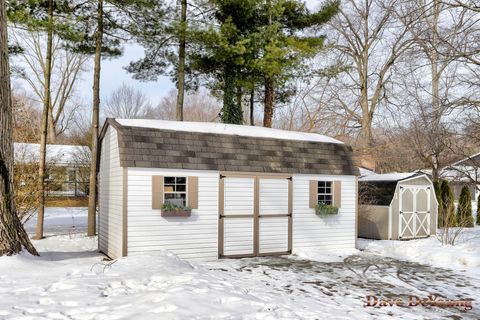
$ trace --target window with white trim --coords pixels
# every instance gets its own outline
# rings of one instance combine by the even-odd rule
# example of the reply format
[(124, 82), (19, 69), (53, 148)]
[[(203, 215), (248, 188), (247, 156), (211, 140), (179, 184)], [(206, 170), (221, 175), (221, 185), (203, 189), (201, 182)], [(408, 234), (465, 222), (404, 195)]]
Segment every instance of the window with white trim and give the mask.
[(185, 207), (186, 205), (187, 192), (186, 191), (186, 177), (164, 177), (164, 203), (167, 203)]
[(318, 183), (317, 188), (318, 186), (317, 195), (317, 199), (318, 203), (322, 203), (328, 205), (332, 205), (333, 203), (333, 183), (330, 181), (318, 181)]

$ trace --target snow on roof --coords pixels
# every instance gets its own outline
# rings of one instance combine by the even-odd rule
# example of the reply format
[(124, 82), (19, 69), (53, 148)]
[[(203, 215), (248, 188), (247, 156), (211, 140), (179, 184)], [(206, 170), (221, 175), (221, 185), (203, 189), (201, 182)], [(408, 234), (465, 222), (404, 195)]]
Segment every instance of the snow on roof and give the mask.
[(358, 167), (360, 174), (361, 177), (369, 175), (377, 174), (375, 172), (366, 168), (362, 167)]
[(474, 154), (456, 162), (450, 165), (450, 166), (465, 165), (468, 163), (471, 166), (478, 166), (480, 161), (480, 152), (475, 154)]
[(480, 181), (480, 170), (477, 168), (469, 166), (454, 166), (445, 168), (440, 171), (440, 177), (449, 181), (465, 182), (469, 182)]
[[(90, 161), (90, 150), (87, 146), (69, 145), (58, 145), (48, 144), (46, 149), (47, 153), (46, 162), (58, 165), (89, 165)], [(40, 144), (26, 143), (14, 143), (14, 159), (16, 163), (31, 163), (39, 161), (40, 148)]]
[(181, 122), (175, 121), (144, 119), (114, 119), (120, 124), (124, 126), (128, 126), (150, 128), (170, 130), (192, 132), (210, 133), (219, 134), (235, 135), (253, 137), (258, 137), (279, 139), (288, 140), (297, 140), (330, 143), (343, 144), (343, 142), (330, 137), (314, 133), (309, 133), (276, 129), (254, 126), (239, 125), (207, 122), (191, 122), (185, 121)]
[(393, 173), (377, 174), (372, 174), (359, 178), (359, 181), (398, 181), (406, 179), (420, 174), (413, 172), (408, 172), (404, 173), (392, 172)]

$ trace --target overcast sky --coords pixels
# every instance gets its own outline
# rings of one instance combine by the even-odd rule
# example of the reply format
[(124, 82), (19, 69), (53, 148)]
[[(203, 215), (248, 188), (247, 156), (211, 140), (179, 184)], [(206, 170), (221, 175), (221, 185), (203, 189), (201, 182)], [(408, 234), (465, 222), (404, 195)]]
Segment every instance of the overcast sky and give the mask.
[[(125, 45), (123, 54), (120, 58), (112, 59), (106, 59), (102, 61), (101, 78), (101, 98), (103, 99), (109, 95), (112, 91), (119, 87), (122, 83), (126, 83), (143, 91), (149, 98), (154, 106), (171, 90), (175, 87), (168, 77), (159, 77), (158, 81), (154, 82), (145, 82), (132, 79), (132, 75), (123, 70), (130, 62), (143, 57), (143, 48), (137, 45)], [(91, 99), (93, 60), (90, 61), (90, 72), (84, 73), (82, 81), (79, 86), (79, 95), (87, 99)], [(318, 0), (308, 0), (306, 5), (310, 8), (314, 8), (324, 1)]]

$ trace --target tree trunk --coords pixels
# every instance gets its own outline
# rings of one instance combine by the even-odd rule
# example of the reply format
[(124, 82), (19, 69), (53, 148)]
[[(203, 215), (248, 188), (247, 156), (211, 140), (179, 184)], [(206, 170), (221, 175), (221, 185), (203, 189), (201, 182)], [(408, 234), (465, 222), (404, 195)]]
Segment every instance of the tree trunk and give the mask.
[(95, 44), (94, 72), (93, 87), (92, 125), (91, 160), (89, 183), (88, 223), (87, 236), (95, 236), (96, 232), (96, 215), (97, 193), (97, 172), (98, 150), (99, 120), (100, 96), (100, 82), (101, 60), (102, 52), (103, 30), (103, 0), (98, 0), (97, 19), (97, 26)]
[(269, 78), (265, 78), (265, 82), (264, 113), (263, 126), (271, 128), (272, 127), (272, 123), (274, 110), (274, 84), (273, 79)]
[(250, 125), (253, 126), (254, 126), (254, 102), (255, 92), (255, 88), (253, 87), (250, 92)]
[(439, 167), (438, 158), (436, 155), (432, 155), (432, 162), (431, 160), (432, 166), (432, 181), (436, 182), (437, 181), (439, 180)]
[(13, 142), (12, 131), (13, 113), (11, 97), (10, 78), (10, 70), (8, 58), (7, 26), (6, 5), (5, 0), (0, 0), (0, 105), (0, 256), (5, 254), (9, 255), (19, 253), (24, 246), (32, 255), (38, 255), (22, 225), (16, 211), (13, 184)]
[(179, 49), (178, 54), (179, 56), (177, 81), (178, 83), (178, 88), (176, 106), (176, 121), (183, 121), (183, 111), (185, 88), (185, 70), (186, 48), (186, 39), (187, 17), (187, 0), (181, 0), (181, 29), (179, 35)]
[(55, 144), (57, 139), (56, 139), (57, 137), (54, 122), (52, 114), (53, 111), (50, 106), (49, 110), (48, 123), (48, 142), (52, 144)]
[(39, 170), (38, 185), (39, 183), (39, 201), (37, 217), (37, 222), (35, 239), (43, 239), (44, 219), (45, 193), (46, 161), (46, 147), (48, 135), (48, 119), (51, 100), (51, 95), (50, 91), (51, 81), (52, 55), (53, 31), (53, 0), (49, 0), (48, 7), (47, 45), (46, 50), (45, 72), (44, 83), (45, 81), (43, 107), (41, 125), (40, 149)]
[(236, 107), (238, 112), (242, 115), (240, 124), (243, 124), (243, 105), (242, 101), (243, 95), (243, 91), (241, 86), (237, 86), (236, 89)]
[(223, 123), (238, 124), (243, 124), (243, 111), (241, 107), (241, 97), (239, 101), (238, 91), (236, 91), (235, 78), (234, 74), (231, 70), (231, 68), (227, 66), (224, 71), (223, 98), (223, 104), (221, 112), (221, 120)]
[(360, 133), (360, 145), (363, 150), (363, 151), (367, 151), (373, 146), (372, 125), (372, 116), (369, 114), (367, 114), (362, 116), (361, 130)]
[[(438, 32), (439, 17), (441, 9), (441, 5), (439, 1), (434, 1), (432, 10), (433, 10), (431, 27), (432, 25), (432, 35), (430, 55), (431, 71), (432, 82), (431, 86), (432, 94), (431, 106), (432, 106), (430, 118), (432, 122), (430, 130), (434, 133), (439, 131), (442, 115), (442, 109), (440, 103), (440, 85), (441, 71), (439, 71), (439, 62), (437, 50), (439, 45)], [(436, 150), (439, 143), (443, 143), (443, 141), (435, 141), (431, 148), (433, 148), (431, 158), (432, 156), (432, 180), (437, 181), (439, 177), (439, 155)]]

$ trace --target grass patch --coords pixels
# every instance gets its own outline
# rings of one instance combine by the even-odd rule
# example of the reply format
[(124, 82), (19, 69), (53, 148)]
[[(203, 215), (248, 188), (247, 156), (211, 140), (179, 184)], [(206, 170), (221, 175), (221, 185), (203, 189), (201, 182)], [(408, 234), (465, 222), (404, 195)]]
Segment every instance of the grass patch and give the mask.
[(88, 205), (88, 197), (48, 197), (46, 200), (45, 206), (48, 207), (87, 207)]

